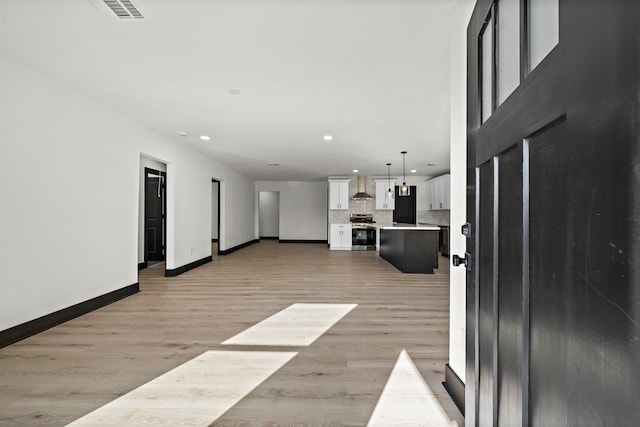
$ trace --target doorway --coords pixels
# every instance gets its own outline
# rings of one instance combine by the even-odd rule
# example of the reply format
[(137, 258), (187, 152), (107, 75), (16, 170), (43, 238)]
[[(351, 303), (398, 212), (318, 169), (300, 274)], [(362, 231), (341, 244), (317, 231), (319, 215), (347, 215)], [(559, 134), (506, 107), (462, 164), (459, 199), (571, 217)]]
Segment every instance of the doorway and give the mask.
[(280, 204), (280, 193), (276, 191), (259, 191), (259, 239), (279, 239), (279, 228), (280, 212), (279, 208)]
[(219, 254), (220, 222), (220, 181), (212, 178), (212, 207), (211, 212), (212, 212), (211, 235), (211, 254)]
[(144, 208), (144, 260), (147, 265), (151, 265), (160, 262), (165, 261), (166, 235), (166, 172), (160, 171), (145, 167)]
[(416, 186), (410, 186), (410, 196), (399, 196), (399, 186), (395, 186), (395, 208), (393, 212), (393, 222), (397, 223), (416, 224)]

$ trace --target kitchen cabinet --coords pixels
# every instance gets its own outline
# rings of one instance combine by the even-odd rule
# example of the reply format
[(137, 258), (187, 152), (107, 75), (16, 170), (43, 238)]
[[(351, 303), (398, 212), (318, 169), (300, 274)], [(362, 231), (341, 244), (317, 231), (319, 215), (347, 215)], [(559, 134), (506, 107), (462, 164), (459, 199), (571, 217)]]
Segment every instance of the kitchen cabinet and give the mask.
[(349, 210), (349, 180), (345, 179), (343, 180), (329, 180), (329, 209), (336, 210)]
[(390, 180), (390, 183), (388, 179), (380, 179), (375, 181), (375, 186), (376, 190), (375, 195), (375, 210), (395, 210), (395, 198), (388, 199), (387, 196), (389, 188), (394, 189), (395, 185), (395, 180)]
[(395, 226), (393, 227), (382, 227), (380, 230), (380, 238), (379, 255), (404, 273), (413, 273), (434, 274), (434, 269), (438, 269), (438, 235), (439, 231), (437, 226), (417, 226), (410, 227)]
[(442, 255), (448, 257), (450, 256), (449, 250), (450, 240), (450, 232), (449, 234), (450, 226), (440, 226), (439, 243), (439, 249)]
[(427, 181), (427, 194), (428, 210), (441, 210), (450, 209), (450, 174), (446, 174)]
[(331, 231), (330, 250), (351, 250), (352, 244), (352, 226), (349, 222), (349, 224), (331, 224)]

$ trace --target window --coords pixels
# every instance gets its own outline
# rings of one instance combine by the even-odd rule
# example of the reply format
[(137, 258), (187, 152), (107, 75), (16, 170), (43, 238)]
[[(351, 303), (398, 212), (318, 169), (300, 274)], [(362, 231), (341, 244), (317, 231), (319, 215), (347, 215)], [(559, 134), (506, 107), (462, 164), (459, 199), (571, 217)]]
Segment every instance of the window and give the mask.
[(497, 106), (503, 103), (506, 99), (520, 84), (520, 0), (500, 0), (497, 4), (496, 52), (497, 80)]
[[(559, 42), (559, 0), (497, 0), (491, 5), (478, 39), (479, 47), (478, 82), (480, 102), (480, 120), (483, 125), (498, 106), (502, 104), (519, 85), (523, 77), (541, 63)], [(526, 22), (526, 28), (522, 28), (521, 22)]]
[(529, 71), (533, 70), (550, 52), (559, 43), (559, 0), (528, 0), (528, 7), (529, 55)]
[(493, 111), (493, 71), (494, 67), (493, 38), (494, 29), (493, 18), (490, 14), (487, 19), (484, 27), (480, 35), (480, 56), (481, 60), (480, 69), (481, 95), (481, 123), (484, 123), (491, 115)]

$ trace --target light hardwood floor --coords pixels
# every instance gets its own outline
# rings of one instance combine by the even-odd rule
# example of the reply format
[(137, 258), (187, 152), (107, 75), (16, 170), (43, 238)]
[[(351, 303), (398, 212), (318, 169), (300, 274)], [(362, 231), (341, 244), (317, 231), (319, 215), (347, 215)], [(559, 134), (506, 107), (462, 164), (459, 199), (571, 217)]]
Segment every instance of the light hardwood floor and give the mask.
[[(440, 258), (440, 269), (436, 275), (402, 274), (374, 252), (329, 251), (324, 244), (287, 244), (265, 240), (226, 256), (214, 256), (213, 262), (174, 278), (163, 278), (164, 263), (140, 271), (140, 293), (0, 350), (0, 426), (60, 426), (71, 422), (122, 395), (209, 350), (240, 350), (220, 343), (294, 303), (333, 303), (358, 304), (352, 311), (308, 347), (275, 347), (267, 350), (295, 351), (300, 353), (212, 424), (222, 426), (364, 426), (371, 415), (400, 352), (405, 349), (451, 419), (462, 425), (463, 418), (441, 385), (448, 356), (449, 288), (448, 259)], [(266, 350), (257, 346), (243, 346), (242, 350)]]

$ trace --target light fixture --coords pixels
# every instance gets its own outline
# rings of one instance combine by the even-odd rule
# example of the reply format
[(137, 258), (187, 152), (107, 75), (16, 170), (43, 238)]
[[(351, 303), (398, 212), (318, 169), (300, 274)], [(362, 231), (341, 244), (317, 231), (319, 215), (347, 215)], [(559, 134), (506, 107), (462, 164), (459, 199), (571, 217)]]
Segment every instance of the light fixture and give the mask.
[(353, 173), (357, 173), (360, 171), (357, 169), (353, 169)]
[(403, 156), (403, 183), (401, 187), (400, 188), (399, 196), (410, 196), (410, 190), (409, 185), (408, 187), (406, 183), (405, 164), (405, 155), (408, 153), (405, 151), (400, 152)]
[(322, 138), (326, 141), (331, 141), (333, 138), (334, 137), (330, 135), (326, 135)]
[(200, 139), (204, 141), (209, 141), (210, 139), (210, 137), (206, 135), (202, 135), (201, 137), (200, 135)]
[(387, 199), (393, 199), (394, 197), (394, 192), (392, 188), (391, 189), (390, 174), (390, 167), (391, 163), (387, 163), (388, 173), (388, 190), (386, 196)]
[(416, 169), (413, 169), (409, 172), (414, 173), (418, 172), (417, 171)]
[(182, 132), (179, 132), (179, 135), (182, 137), (186, 137), (187, 135), (188, 134), (184, 131), (180, 131)]

